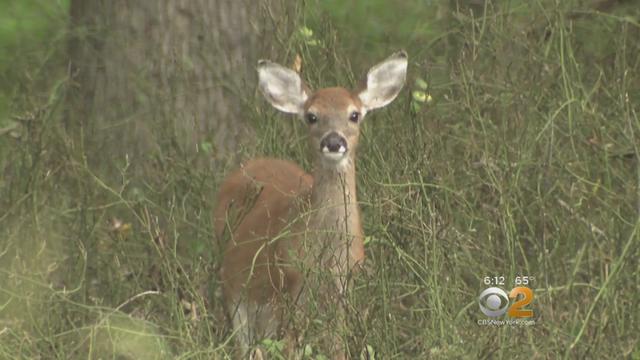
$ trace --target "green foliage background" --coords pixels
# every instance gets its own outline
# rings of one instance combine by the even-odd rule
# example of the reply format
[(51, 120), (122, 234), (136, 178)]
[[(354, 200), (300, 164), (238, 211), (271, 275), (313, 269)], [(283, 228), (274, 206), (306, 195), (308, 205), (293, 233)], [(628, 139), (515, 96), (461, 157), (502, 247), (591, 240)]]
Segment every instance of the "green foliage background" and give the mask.
[[(435, 1), (328, 1), (305, 1), (297, 32), (287, 35), (280, 63), (291, 63), (296, 54), (302, 55), (305, 76), (312, 87), (354, 84), (372, 64), (403, 47), (411, 58), (407, 89), (389, 108), (367, 116), (358, 162), (358, 180), (367, 237), (368, 271), (357, 281), (350, 329), (341, 330), (357, 350), (369, 344), (377, 358), (640, 358), (638, 305), (640, 297), (639, 236), (640, 188), (638, 99), (640, 95), (640, 8), (632, 1), (622, 1), (601, 13), (588, 1), (490, 1), (481, 6)], [(210, 216), (217, 186), (224, 174), (176, 161), (140, 182), (123, 167), (121, 183), (108, 183), (82, 163), (82, 150), (70, 147), (63, 127), (65, 91), (70, 84), (65, 62), (69, 1), (0, 1), (0, 104), (0, 188), (0, 358), (226, 358), (233, 338), (221, 312), (215, 275), (221, 249), (214, 241)], [(510, 285), (518, 274), (533, 276), (535, 326), (481, 327), (476, 297), (484, 287), (482, 277), (504, 275)], [(267, 154), (292, 159), (306, 166), (304, 126), (281, 116), (256, 97), (256, 107), (246, 111), (258, 132), (257, 148), (243, 150), (244, 157)], [(95, 241), (100, 252), (95, 264), (87, 264), (84, 240)]]

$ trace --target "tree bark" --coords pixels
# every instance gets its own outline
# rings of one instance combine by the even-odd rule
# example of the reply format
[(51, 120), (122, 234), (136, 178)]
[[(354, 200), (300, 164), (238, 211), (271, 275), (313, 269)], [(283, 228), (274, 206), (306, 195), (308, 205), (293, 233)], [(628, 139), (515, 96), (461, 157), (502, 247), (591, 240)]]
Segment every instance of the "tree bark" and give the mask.
[[(277, 47), (274, 40), (277, 35), (291, 33), (289, 17), (283, 16), (285, 0), (72, 0), (70, 9), (71, 29), (69, 48), (71, 87), (68, 93), (66, 124), (70, 158), (100, 177), (103, 183), (116, 189), (122, 189), (123, 183), (152, 181), (165, 171), (172, 171), (176, 162), (181, 169), (194, 165), (215, 166), (227, 159), (235, 160), (240, 146), (251, 141), (252, 133), (247, 120), (252, 111), (256, 85), (255, 65), (259, 57), (271, 57)], [(95, 236), (84, 234), (78, 238), (86, 254), (87, 296), (92, 298), (109, 292), (107, 277), (101, 272), (100, 249)], [(84, 209), (94, 205), (82, 179), (74, 177), (78, 189), (80, 208)], [(93, 179), (87, 183), (95, 185)], [(80, 172), (90, 178), (87, 172)]]
[(141, 1), (107, 0), (71, 0), (72, 39), (70, 45), (70, 69), (75, 86), (69, 98), (69, 114), (66, 127), (75, 135), (74, 145), (81, 146), (91, 165), (123, 167), (126, 160), (137, 169), (149, 164), (154, 156), (188, 156), (198, 153), (209, 159), (219, 159), (236, 153), (239, 145), (252, 135), (242, 113), (254, 97), (255, 81), (255, 64), (259, 56), (269, 56), (273, 51), (274, 35), (288, 25), (284, 21), (279, 24), (266, 14), (278, 14), (283, 8), (265, 1), (233, 0), (163, 0)]

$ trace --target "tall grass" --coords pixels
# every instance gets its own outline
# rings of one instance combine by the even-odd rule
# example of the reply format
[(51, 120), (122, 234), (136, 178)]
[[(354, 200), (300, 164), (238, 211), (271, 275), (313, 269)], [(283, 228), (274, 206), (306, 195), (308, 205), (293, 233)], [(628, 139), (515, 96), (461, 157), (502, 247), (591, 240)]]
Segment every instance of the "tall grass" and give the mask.
[[(389, 108), (367, 115), (357, 161), (359, 194), (367, 239), (367, 268), (357, 280), (350, 298), (349, 329), (341, 329), (357, 353), (368, 344), (376, 359), (443, 358), (640, 358), (638, 338), (640, 287), (639, 247), (640, 181), (640, 124), (637, 105), (640, 94), (640, 11), (632, 4), (621, 4), (601, 14), (582, 1), (538, 1), (487, 2), (483, 8), (408, 1), (396, 8), (381, 1), (348, 3), (309, 3), (299, 23), (311, 30), (291, 34), (285, 54), (275, 61), (290, 63), (296, 53), (302, 55), (304, 76), (312, 87), (354, 84), (370, 66), (402, 46), (411, 55), (407, 89)], [(82, 161), (82, 150), (69, 144), (62, 123), (67, 78), (63, 63), (64, 41), (45, 42), (65, 37), (64, 18), (56, 17), (57, 30), (41, 36), (34, 53), (29, 46), (15, 48), (27, 65), (2, 60), (2, 77), (10, 89), (10, 120), (0, 119), (16, 128), (0, 136), (0, 313), (0, 358), (224, 358), (232, 352), (234, 336), (222, 312), (216, 276), (223, 244), (214, 243), (211, 216), (215, 192), (225, 172), (193, 167), (178, 159), (167, 158), (162, 169), (137, 180), (125, 165), (119, 183), (106, 182)], [(535, 326), (480, 327), (476, 321), (484, 318), (476, 302), (486, 276), (505, 276), (507, 291), (519, 275), (533, 276)], [(260, 100), (246, 115), (257, 130), (256, 148), (242, 150), (244, 156), (269, 155), (291, 159), (308, 168), (304, 124), (277, 114)], [(95, 263), (87, 263), (86, 241), (100, 249)], [(429, 93), (430, 102), (412, 95), (413, 90)]]

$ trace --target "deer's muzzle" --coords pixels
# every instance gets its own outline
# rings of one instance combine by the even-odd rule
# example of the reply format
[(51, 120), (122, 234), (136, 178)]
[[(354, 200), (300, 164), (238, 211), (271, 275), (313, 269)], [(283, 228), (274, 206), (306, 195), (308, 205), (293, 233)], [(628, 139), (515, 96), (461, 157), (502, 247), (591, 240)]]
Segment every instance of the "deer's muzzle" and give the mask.
[(334, 131), (328, 134), (321, 140), (320, 144), (321, 152), (325, 154), (330, 154), (334, 155), (339, 154), (344, 154), (347, 152), (348, 148), (346, 139), (338, 133)]

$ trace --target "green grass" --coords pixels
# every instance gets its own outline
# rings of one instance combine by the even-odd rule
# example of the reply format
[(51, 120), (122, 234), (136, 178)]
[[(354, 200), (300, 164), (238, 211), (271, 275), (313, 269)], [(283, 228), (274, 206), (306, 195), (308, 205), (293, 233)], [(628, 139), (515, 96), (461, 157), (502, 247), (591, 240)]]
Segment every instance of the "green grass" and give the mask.
[[(367, 116), (357, 162), (359, 193), (367, 238), (367, 271), (360, 276), (351, 295), (350, 327), (341, 331), (355, 344), (372, 346), (378, 359), (467, 358), (639, 358), (640, 250), (640, 123), (637, 104), (640, 97), (640, 11), (627, 2), (606, 13), (592, 12), (586, 2), (514, 1), (487, 5), (486, 16), (465, 7), (450, 15), (439, 2), (407, 2), (391, 9), (384, 1), (350, 2), (345, 6), (332, 2), (308, 4), (300, 23), (313, 31), (312, 39), (292, 33), (286, 57), (273, 60), (289, 63), (299, 52), (311, 86), (350, 85), (372, 65), (402, 47), (411, 55), (407, 88), (391, 106)], [(14, 16), (40, 16), (41, 24), (7, 33), (7, 20), (0, 19), (0, 42), (22, 60), (19, 65), (12, 57), (0, 56), (5, 108), (14, 120), (0, 119), (0, 127), (17, 122), (16, 133), (0, 135), (0, 344), (0, 358), (225, 358), (234, 342), (216, 293), (221, 244), (213, 243), (212, 212), (216, 189), (224, 174), (171, 158), (162, 169), (137, 179), (131, 169), (124, 168), (118, 182), (108, 181), (82, 161), (81, 150), (70, 145), (62, 127), (66, 87), (64, 57), (65, 18), (59, 10), (27, 8), (10, 12)], [(483, 317), (476, 302), (485, 276), (505, 275), (508, 291), (518, 275), (533, 276), (535, 326), (482, 327), (476, 322)], [(246, 114), (257, 130), (257, 148), (243, 150), (243, 157), (269, 155), (293, 159), (308, 168), (304, 125), (269, 109), (264, 101)], [(433, 101), (415, 103), (411, 91), (427, 92)], [(416, 77), (427, 80), (426, 91), (415, 83)], [(89, 243), (98, 253), (86, 252)]]
[(21, 110), (18, 104), (29, 100), (30, 96), (38, 91), (26, 85), (25, 78), (41, 80), (33, 84), (38, 87), (42, 86), (42, 80), (47, 78), (49, 74), (43, 73), (43, 63), (61, 60), (64, 52), (64, 31), (61, 31), (65, 25), (64, 16), (68, 6), (68, 0), (45, 1), (37, 0), (24, 0), (18, 1), (0, 0), (0, 75), (0, 129), (10, 126), (9, 115), (13, 112)]

